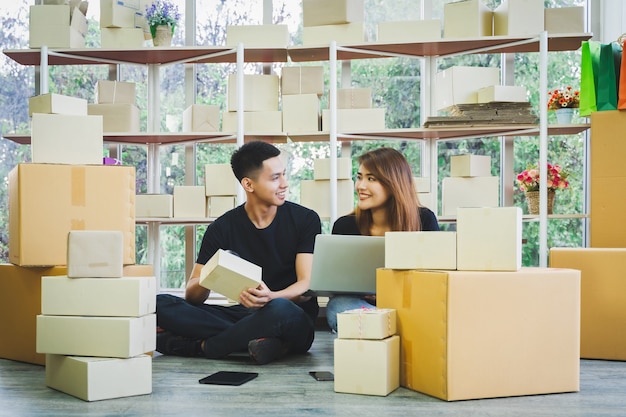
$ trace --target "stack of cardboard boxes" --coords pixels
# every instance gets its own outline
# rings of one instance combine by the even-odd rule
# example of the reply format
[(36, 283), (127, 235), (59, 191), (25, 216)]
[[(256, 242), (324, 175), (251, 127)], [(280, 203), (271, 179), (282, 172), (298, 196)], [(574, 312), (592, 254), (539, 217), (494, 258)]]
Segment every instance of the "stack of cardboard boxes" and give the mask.
[(302, 33), (303, 45), (314, 45), (327, 44), (334, 40), (340, 44), (362, 44), (365, 38), (364, 25), (364, 0), (302, 0), (303, 31)]
[[(330, 181), (331, 159), (314, 159), (314, 180), (300, 180), (300, 204), (316, 211), (322, 220), (326, 220), (330, 219), (330, 205), (331, 187)], [(352, 179), (352, 163), (350, 158), (337, 158), (337, 214), (342, 215), (350, 213), (354, 208), (354, 182)]]
[[(376, 131), (385, 129), (385, 108), (372, 108), (371, 88), (340, 88), (337, 92), (337, 130), (341, 132)], [(322, 131), (330, 131), (330, 110), (325, 108), (322, 112)]]
[(281, 79), (281, 101), (283, 117), (283, 131), (295, 133), (300, 132), (315, 132), (320, 130), (320, 98), (324, 93), (324, 72), (322, 66), (289, 66), (282, 68)]
[(491, 156), (467, 154), (450, 156), (450, 176), (442, 179), (442, 215), (451, 216), (455, 215), (459, 207), (499, 207), (499, 177), (491, 175)]
[[(264, 133), (271, 132), (282, 132), (282, 113), (279, 109), (279, 76), (271, 74), (244, 74), (244, 89), (243, 107), (244, 131), (249, 132)], [(238, 132), (237, 119), (238, 98), (237, 77), (234, 73), (228, 76), (227, 111), (222, 113), (222, 132)]]
[(377, 270), (377, 307), (397, 310), (398, 333), (401, 339), (400, 385), (445, 400), (456, 400), (579, 391), (580, 301), (580, 272), (572, 269), (536, 268), (521, 268), (521, 209), (514, 207), (495, 208), (458, 208), (456, 232), (392, 232), (385, 235), (385, 267)]
[(136, 99), (136, 84), (133, 82), (125, 82), (105, 80), (100, 80), (96, 82), (95, 90), (95, 104), (88, 104), (88, 113), (91, 115), (102, 115), (103, 132), (140, 132), (140, 113), (139, 109), (135, 103)]
[(86, 16), (88, 5), (88, 1), (72, 0), (44, 0), (42, 4), (30, 6), (29, 23), (29, 48), (41, 48), (43, 45), (51, 48), (84, 48), (88, 26)]
[(100, 18), (101, 40), (101, 47), (106, 49), (129, 48), (140, 48), (144, 46), (145, 41), (151, 39), (151, 36), (144, 15), (144, 9), (141, 7), (144, 0), (100, 0)]

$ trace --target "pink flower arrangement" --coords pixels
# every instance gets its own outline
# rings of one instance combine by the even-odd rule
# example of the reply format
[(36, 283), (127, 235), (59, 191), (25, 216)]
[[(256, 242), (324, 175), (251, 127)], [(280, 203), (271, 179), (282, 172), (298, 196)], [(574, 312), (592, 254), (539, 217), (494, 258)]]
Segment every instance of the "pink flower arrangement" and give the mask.
[[(566, 189), (569, 185), (567, 178), (569, 174), (562, 170), (562, 169), (559, 165), (547, 163), (547, 184), (548, 190)], [(518, 175), (516, 179), (519, 185), (520, 190), (525, 191), (538, 191), (540, 178), (538, 165), (529, 166), (529, 167)]]
[(549, 99), (548, 100), (548, 110), (556, 110), (562, 108), (578, 108), (580, 103), (580, 95), (579, 91), (574, 90), (571, 86), (568, 86), (564, 89), (557, 89), (548, 92)]

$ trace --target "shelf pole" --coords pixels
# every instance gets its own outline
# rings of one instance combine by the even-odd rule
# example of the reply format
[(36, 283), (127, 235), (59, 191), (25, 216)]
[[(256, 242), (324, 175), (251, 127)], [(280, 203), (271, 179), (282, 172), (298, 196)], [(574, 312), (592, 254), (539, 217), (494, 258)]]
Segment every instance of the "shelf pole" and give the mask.
[[(245, 126), (244, 119), (244, 71), (244, 48), (243, 43), (238, 43), (237, 47), (236, 58), (237, 71), (236, 75), (237, 95), (237, 132), (236, 139), (238, 148), (244, 144), (244, 130)], [(245, 198), (243, 187), (237, 187), (237, 201), (238, 205), (242, 204)]]
[(330, 79), (329, 102), (330, 125), (329, 128), (330, 155), (330, 223), (333, 224), (337, 218), (337, 130), (337, 45), (335, 41), (331, 41), (330, 46), (329, 63)]
[(39, 94), (45, 94), (49, 93), (49, 84), (48, 82), (49, 78), (48, 55), (48, 47), (42, 44), (40, 52), (40, 70), (39, 68), (40, 73)]
[[(159, 66), (151, 63), (148, 68), (147, 115), (148, 113), (147, 128), (147, 132), (154, 133), (160, 131), (159, 99), (160, 94), (159, 75)], [(161, 274), (160, 255), (160, 223), (151, 221), (148, 225), (147, 234), (148, 244), (147, 257), (148, 263), (152, 265), (154, 274), (160, 287)], [(148, 193), (160, 193), (160, 171), (159, 148), (158, 144), (150, 143), (147, 147), (147, 189)]]
[(540, 73), (540, 98), (539, 102), (540, 110), (540, 115), (539, 162), (539, 168), (540, 182), (539, 186), (540, 192), (539, 229), (539, 267), (547, 267), (547, 163), (547, 122), (548, 118), (547, 111), (547, 97), (548, 85), (547, 80), (548, 58), (548, 39), (547, 32), (543, 31), (540, 35), (539, 43), (540, 47), (539, 59)]

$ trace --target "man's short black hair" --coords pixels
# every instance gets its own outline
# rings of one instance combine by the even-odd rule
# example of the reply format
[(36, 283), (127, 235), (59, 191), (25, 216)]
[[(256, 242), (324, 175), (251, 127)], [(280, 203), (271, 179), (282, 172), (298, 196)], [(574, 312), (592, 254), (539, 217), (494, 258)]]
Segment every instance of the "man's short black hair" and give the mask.
[(235, 176), (239, 182), (246, 177), (254, 179), (262, 168), (264, 161), (280, 155), (280, 150), (274, 146), (266, 142), (260, 141), (253, 141), (245, 144), (235, 151), (231, 158), (231, 167)]

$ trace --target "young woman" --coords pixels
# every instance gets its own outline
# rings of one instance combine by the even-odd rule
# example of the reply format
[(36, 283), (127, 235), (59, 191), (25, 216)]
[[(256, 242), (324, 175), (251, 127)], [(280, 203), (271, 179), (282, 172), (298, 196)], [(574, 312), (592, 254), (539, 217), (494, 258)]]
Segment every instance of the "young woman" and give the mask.
[[(332, 234), (379, 236), (384, 236), (386, 231), (438, 231), (439, 227), (435, 214), (427, 208), (420, 206), (414, 186), (412, 171), (405, 157), (398, 150), (382, 147), (366, 153), (360, 156), (355, 188), (358, 198), (358, 203), (353, 213), (337, 219), (332, 228)], [(326, 310), (327, 322), (333, 331), (337, 331), (337, 314), (350, 309), (371, 308), (375, 305), (375, 296), (335, 296), (330, 298)]]

